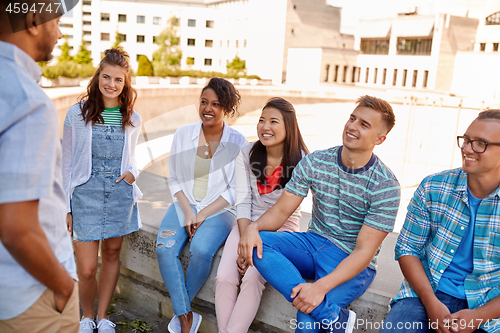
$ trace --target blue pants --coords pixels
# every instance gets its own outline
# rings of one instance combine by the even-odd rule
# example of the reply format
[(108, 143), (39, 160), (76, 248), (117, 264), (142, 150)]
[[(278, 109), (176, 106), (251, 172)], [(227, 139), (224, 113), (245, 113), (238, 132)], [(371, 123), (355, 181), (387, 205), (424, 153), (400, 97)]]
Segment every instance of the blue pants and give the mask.
[[(290, 302), (294, 301), (290, 296), (294, 287), (309, 280), (317, 280), (331, 273), (348, 254), (342, 251), (327, 239), (315, 233), (309, 232), (259, 232), (263, 242), (263, 257), (259, 260), (254, 249), (253, 260), (256, 267), (263, 277)], [(348, 305), (359, 296), (364, 293), (375, 277), (376, 272), (372, 269), (367, 268), (352, 279), (338, 286), (327, 293), (322, 303), (309, 314), (304, 314), (301, 310), (297, 312), (296, 332), (322, 332), (325, 327), (321, 323), (328, 323), (337, 319), (340, 309)]]
[(191, 240), (190, 249), (190, 261), (185, 275), (179, 257), (181, 252), (188, 241), (188, 235), (184, 227), (185, 216), (178, 202), (174, 202), (168, 209), (162, 221), (159, 231), (156, 248), (158, 261), (161, 274), (171, 298), (174, 314), (178, 316), (191, 312), (190, 304), (206, 280), (210, 272), (214, 255), (224, 243), (236, 220), (235, 210), (224, 210), (207, 218), (200, 226)]
[[(431, 332), (431, 328), (436, 328), (436, 323), (430, 323), (427, 316), (425, 308), (418, 297), (410, 297), (399, 300), (394, 304), (385, 321), (380, 333), (389, 332), (422, 333)], [(459, 299), (439, 291), (434, 294), (443, 304), (447, 306), (451, 313), (457, 312), (463, 309), (468, 309), (468, 305), (466, 300)], [(473, 331), (477, 333), (486, 331), (480, 329)]]

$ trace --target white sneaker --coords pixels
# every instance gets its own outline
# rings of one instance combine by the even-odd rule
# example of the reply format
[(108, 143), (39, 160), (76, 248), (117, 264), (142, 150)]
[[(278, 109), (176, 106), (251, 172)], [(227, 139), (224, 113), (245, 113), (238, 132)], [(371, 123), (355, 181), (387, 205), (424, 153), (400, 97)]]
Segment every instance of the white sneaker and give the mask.
[(94, 319), (90, 318), (83, 318), (80, 322), (79, 329), (79, 333), (93, 333), (96, 326)]
[(99, 333), (115, 333), (115, 331), (114, 327), (116, 327), (116, 324), (105, 318), (100, 320), (99, 321), (97, 326), (98, 332)]
[(170, 333), (180, 333), (181, 331), (181, 327), (179, 317), (174, 315), (174, 316), (169, 323), (167, 328)]
[(192, 326), (190, 330), (190, 333), (197, 333), (200, 326), (202, 320), (202, 316), (199, 314), (195, 312), (193, 312), (193, 321)]

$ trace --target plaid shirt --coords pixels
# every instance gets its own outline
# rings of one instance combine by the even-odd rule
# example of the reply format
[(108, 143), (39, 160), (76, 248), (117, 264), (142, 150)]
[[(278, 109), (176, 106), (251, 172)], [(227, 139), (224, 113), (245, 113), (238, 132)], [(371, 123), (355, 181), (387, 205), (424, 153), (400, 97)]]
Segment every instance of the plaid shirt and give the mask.
[[(395, 249), (395, 256), (396, 260), (403, 256), (412, 255), (420, 258), (428, 278), (434, 291), (436, 291), (442, 275), (451, 262), (470, 221), (470, 212), (467, 189), (467, 174), (461, 168), (446, 171), (426, 177), (416, 191), (409, 205), (406, 219)], [(500, 295), (500, 187), (483, 199), (477, 210), (474, 233), (473, 260), (473, 272), (468, 275), (464, 283), (468, 305), (472, 309), (480, 306)], [(394, 301), (408, 297), (418, 297), (405, 279)], [(500, 319), (481, 328), (489, 332), (500, 332)]]

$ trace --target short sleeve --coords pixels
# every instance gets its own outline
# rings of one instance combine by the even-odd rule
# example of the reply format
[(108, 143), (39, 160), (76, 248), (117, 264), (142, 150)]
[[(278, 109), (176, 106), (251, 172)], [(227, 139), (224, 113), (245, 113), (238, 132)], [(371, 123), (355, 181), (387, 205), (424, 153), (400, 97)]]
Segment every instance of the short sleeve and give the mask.
[(285, 190), (291, 193), (304, 198), (307, 196), (310, 186), (310, 180), (309, 182), (310, 177), (308, 176), (312, 171), (311, 166), (311, 162), (309, 156), (311, 155), (307, 155), (298, 163), (293, 172), (290, 181), (286, 184)]

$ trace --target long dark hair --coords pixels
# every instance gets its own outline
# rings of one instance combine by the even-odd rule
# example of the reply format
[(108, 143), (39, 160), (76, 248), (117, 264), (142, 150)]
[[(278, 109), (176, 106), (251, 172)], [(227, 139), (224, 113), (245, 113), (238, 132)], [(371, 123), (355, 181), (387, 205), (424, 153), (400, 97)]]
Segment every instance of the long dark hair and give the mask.
[[(262, 110), (268, 107), (272, 107), (279, 110), (284, 120), (284, 124), (286, 132), (283, 149), (281, 181), (275, 190), (284, 188), (287, 183), (290, 179), (294, 168), (302, 158), (302, 152), (308, 154), (309, 152), (306, 146), (299, 129), (295, 110), (292, 104), (283, 98), (275, 97), (269, 100)], [(256, 141), (251, 150), (249, 158), (251, 169), (260, 184), (267, 184), (266, 178), (267, 156), (267, 151), (265, 146), (260, 141)]]
[(122, 91), (119, 97), (120, 111), (122, 115), (122, 129), (124, 132), (127, 126), (134, 126), (130, 119), (133, 113), (133, 109), (137, 96), (137, 92), (131, 85), (131, 73), (128, 61), (129, 55), (125, 51), (115, 48), (105, 50), (105, 56), (101, 61), (98, 68), (88, 84), (86, 91), (79, 96), (80, 107), (85, 125), (92, 121), (92, 126), (96, 123), (105, 123), (101, 114), (104, 110), (104, 102), (99, 87), (99, 78), (103, 68), (107, 65), (111, 65), (120, 67), (126, 71), (124, 86)]

